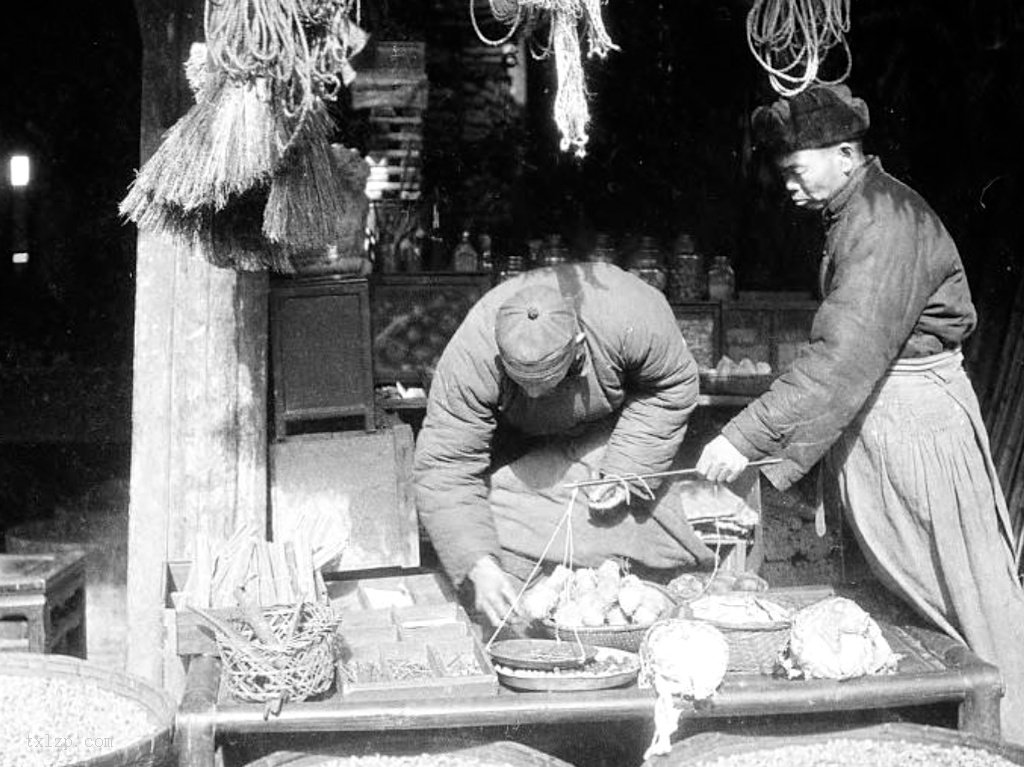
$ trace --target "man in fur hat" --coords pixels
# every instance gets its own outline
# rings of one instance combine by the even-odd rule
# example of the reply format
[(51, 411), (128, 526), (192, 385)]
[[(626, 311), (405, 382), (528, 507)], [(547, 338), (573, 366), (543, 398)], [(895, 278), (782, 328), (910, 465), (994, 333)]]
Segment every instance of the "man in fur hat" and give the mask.
[(589, 488), (570, 510), (572, 564), (593, 567), (613, 556), (635, 567), (669, 571), (707, 561), (713, 556), (660, 491), (651, 500), (641, 497), (659, 485), (629, 482), (629, 476), (672, 468), (698, 395), (698, 371), (664, 295), (638, 278), (612, 265), (588, 262), (534, 270), (493, 288), (474, 306), (445, 349), (432, 380), (425, 420), (417, 441), (414, 469), (418, 512), (443, 565), (455, 584), (472, 586), (474, 606), (496, 626), (505, 617), (535, 563), (543, 558), (551, 567), (567, 554), (566, 526), (556, 535), (573, 493), (563, 485), (602, 474), (627, 480)]
[(976, 316), (958, 250), (937, 215), (917, 193), (885, 172), (878, 158), (865, 155), (860, 140), (869, 127), (868, 107), (844, 86), (815, 86), (754, 113), (755, 130), (772, 154), (794, 205), (821, 213), (827, 233), (819, 277), (823, 300), (813, 322), (809, 347), (768, 391), (738, 414), (704, 450), (697, 467), (708, 479), (730, 481), (752, 460), (776, 455), (784, 460), (763, 470), (776, 487), (786, 488), (822, 459), (824, 474), (843, 507), (864, 554), (879, 579), (950, 635), (962, 639), (982, 658), (1001, 667), (1008, 690), (1002, 707), (1004, 736), (1024, 742), (1024, 595), (1017, 578), (1017, 558), (1011, 524), (991, 456), (975, 393), (962, 367), (961, 343), (975, 327)]

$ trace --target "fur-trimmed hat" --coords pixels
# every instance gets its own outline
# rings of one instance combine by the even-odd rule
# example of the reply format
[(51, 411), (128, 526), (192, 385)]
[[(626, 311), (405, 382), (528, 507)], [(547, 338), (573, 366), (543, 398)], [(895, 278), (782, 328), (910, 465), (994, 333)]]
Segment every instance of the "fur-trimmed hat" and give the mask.
[(794, 96), (780, 99), (770, 105), (759, 107), (753, 112), (752, 123), (756, 143), (776, 153), (786, 153), (804, 149), (819, 148), (861, 138), (868, 129), (870, 122), (868, 107), (862, 99), (854, 97), (846, 85), (814, 85)]

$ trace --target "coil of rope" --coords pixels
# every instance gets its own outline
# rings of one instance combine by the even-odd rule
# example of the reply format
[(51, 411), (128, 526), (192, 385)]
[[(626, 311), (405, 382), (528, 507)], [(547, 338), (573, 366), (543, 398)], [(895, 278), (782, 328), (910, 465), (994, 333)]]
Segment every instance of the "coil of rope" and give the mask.
[(578, 157), (584, 156), (588, 138), (586, 130), (589, 119), (589, 112), (579, 36), (581, 26), (587, 42), (587, 57), (605, 58), (610, 50), (619, 50), (605, 29), (601, 11), (602, 0), (488, 0), (493, 18), (507, 26), (505, 33), (494, 39), (485, 35), (477, 20), (476, 0), (469, 0), (469, 12), (473, 28), (480, 41), (491, 46), (501, 45), (511, 40), (521, 27), (532, 27), (537, 18), (544, 12), (549, 19), (547, 44), (538, 51), (531, 40), (531, 53), (535, 59), (543, 59), (554, 53), (558, 85), (554, 105), (554, 119), (561, 135), (560, 147), (564, 151), (573, 150)]
[[(850, 22), (850, 0), (755, 0), (746, 18), (747, 41), (752, 54), (769, 76), (770, 83), (775, 91), (786, 97), (795, 96), (813, 83), (834, 84), (843, 82), (849, 75), (852, 65), (852, 58), (846, 38)], [(828, 52), (837, 45), (843, 48), (846, 60), (845, 70), (839, 77), (829, 80), (819, 78), (820, 68)]]

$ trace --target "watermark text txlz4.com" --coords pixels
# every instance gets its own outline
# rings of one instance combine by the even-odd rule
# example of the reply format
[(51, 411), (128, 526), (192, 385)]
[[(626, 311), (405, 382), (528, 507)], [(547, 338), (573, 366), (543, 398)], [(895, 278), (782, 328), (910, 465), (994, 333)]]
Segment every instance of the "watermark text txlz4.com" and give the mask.
[(109, 749), (113, 744), (114, 740), (113, 736), (90, 736), (47, 734), (27, 736), (27, 745), (30, 749), (43, 750), (74, 750), (78, 749), (91, 750)]

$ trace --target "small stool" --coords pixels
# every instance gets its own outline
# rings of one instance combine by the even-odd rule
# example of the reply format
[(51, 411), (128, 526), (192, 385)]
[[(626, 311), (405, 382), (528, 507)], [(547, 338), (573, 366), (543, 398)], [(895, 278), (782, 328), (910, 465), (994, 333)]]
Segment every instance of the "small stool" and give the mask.
[(83, 553), (63, 552), (62, 553), (22, 555), (0, 554), (0, 651), (7, 650), (67, 654), (86, 659), (85, 582), (85, 557)]

